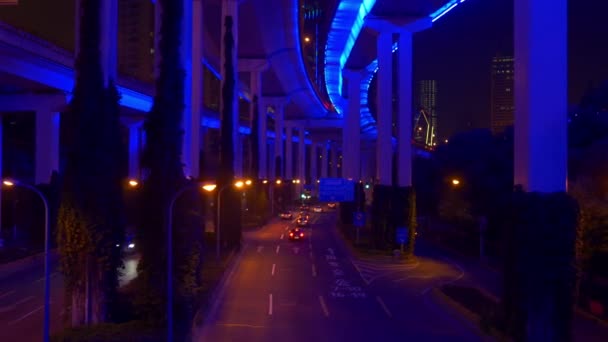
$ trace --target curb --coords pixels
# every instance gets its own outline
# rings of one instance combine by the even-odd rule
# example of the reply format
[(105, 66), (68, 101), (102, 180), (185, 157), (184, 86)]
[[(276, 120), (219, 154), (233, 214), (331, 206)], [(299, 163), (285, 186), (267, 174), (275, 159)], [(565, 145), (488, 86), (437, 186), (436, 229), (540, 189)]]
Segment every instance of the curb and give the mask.
[[(214, 317), (219, 307), (220, 300), (224, 293), (227, 283), (229, 282), (233, 275), (237, 265), (239, 264), (245, 250), (249, 244), (245, 244), (240, 251), (232, 251), (224, 263), (224, 270), (221, 278), (212, 291), (210, 296), (207, 301), (208, 305), (198, 310), (193, 320), (193, 324), (191, 336), (192, 336), (192, 341), (197, 341), (202, 340), (202, 336), (204, 336), (203, 328), (212, 321), (211, 318)], [(210, 309), (204, 315), (203, 313), (205, 307)]]
[[(29, 256), (24, 258), (0, 265), (0, 279), (4, 279), (9, 277), (24, 270), (29, 267), (36, 265), (43, 264), (45, 254), (46, 253), (42, 252), (37, 254)], [(52, 265), (56, 262), (58, 256), (57, 249), (53, 249), (49, 251)]]

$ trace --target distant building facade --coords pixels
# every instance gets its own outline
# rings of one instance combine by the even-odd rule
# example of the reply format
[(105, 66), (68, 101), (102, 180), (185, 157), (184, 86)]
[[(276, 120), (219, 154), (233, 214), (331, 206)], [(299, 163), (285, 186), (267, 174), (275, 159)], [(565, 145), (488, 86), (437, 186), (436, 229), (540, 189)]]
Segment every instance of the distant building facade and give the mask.
[(418, 85), (418, 110), (415, 114), (415, 121), (413, 126), (414, 132), (414, 140), (419, 143), (431, 147), (437, 145), (437, 140), (438, 134), (437, 130), (438, 126), (438, 120), (436, 102), (437, 104), (437, 84), (436, 80), (421, 80)]
[(154, 4), (148, 0), (119, 0), (118, 33), (118, 68), (121, 73), (145, 82), (152, 82), (154, 79), (154, 46), (154, 23), (155, 19)]
[(491, 92), (491, 129), (493, 133), (501, 133), (508, 127), (513, 125), (514, 121), (514, 58), (509, 56), (505, 57), (498, 56), (493, 58), (492, 65)]

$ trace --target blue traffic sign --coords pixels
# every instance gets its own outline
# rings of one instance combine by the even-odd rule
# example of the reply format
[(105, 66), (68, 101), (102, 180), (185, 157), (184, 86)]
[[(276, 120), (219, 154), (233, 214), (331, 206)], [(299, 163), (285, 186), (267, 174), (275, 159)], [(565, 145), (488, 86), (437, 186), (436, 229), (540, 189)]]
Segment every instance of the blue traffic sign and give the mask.
[(396, 230), (396, 239), (399, 244), (403, 244), (407, 243), (408, 238), (408, 234), (407, 227), (398, 227)]
[(345, 202), (354, 201), (354, 182), (341, 178), (321, 178), (319, 184), (319, 201), (324, 202)]
[(354, 213), (353, 222), (356, 228), (357, 227), (364, 227), (365, 225), (365, 214), (361, 212), (356, 212)]

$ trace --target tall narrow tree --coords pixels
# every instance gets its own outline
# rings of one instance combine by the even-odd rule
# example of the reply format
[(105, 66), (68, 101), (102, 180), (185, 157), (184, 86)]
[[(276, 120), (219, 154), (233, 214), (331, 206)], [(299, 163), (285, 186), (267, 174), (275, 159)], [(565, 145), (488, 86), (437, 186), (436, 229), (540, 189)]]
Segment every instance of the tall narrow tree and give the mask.
[(258, 179), (259, 177), (260, 162), (259, 161), (260, 137), (260, 133), (259, 116), (260, 116), (258, 104), (258, 97), (254, 96), (251, 104), (253, 107), (253, 112), (250, 139), (251, 137), (251, 164), (250, 177), (254, 179)]
[(147, 177), (143, 182), (138, 232), (142, 258), (139, 265), (140, 275), (138, 296), (136, 303), (140, 313), (146, 320), (157, 323), (164, 320), (167, 289), (166, 272), (167, 258), (166, 223), (169, 215), (173, 216), (173, 244), (174, 264), (181, 267), (174, 266), (175, 301), (176, 305), (175, 313), (178, 331), (177, 335), (183, 334), (192, 319), (196, 294), (200, 287), (202, 239), (201, 226), (196, 220), (200, 219), (200, 195), (194, 191), (185, 193), (176, 201), (175, 209), (172, 213), (168, 212), (170, 202), (179, 189), (187, 185), (183, 172), (181, 158), (183, 134), (182, 124), (185, 101), (191, 100), (184, 98), (185, 71), (180, 61), (181, 27), (183, 14), (183, 1), (161, 0), (160, 4), (162, 9), (159, 52), (161, 56), (153, 108), (146, 119), (144, 126), (147, 136), (147, 143), (144, 150), (142, 162)]
[(118, 94), (112, 82), (105, 89), (100, 57), (100, 0), (89, 0), (82, 3), (79, 49), (76, 64), (77, 79), (73, 99), (64, 119), (68, 134), (68, 153), (58, 217), (58, 241), (62, 268), (66, 281), (66, 297), (71, 299), (71, 322), (73, 326), (103, 322), (111, 318), (110, 309), (116, 294), (118, 279), (117, 269), (120, 264), (120, 250), (115, 247), (124, 234), (122, 216), (122, 200), (120, 184), (120, 167), (117, 163), (121, 153)]
[[(233, 20), (232, 16), (225, 16), (225, 23), (224, 50), (225, 80), (222, 88), (221, 135), (219, 181), (220, 187), (229, 186), (233, 181), (235, 176), (234, 169), (234, 160), (235, 156), (234, 149), (235, 120), (234, 113), (236, 77), (234, 68), (233, 51), (235, 48), (233, 35), (232, 31), (233, 27)], [(222, 232), (222, 244), (234, 247), (238, 247), (240, 243), (241, 233), (241, 207), (239, 194), (230, 187), (221, 198), (221, 227), (217, 228)]]

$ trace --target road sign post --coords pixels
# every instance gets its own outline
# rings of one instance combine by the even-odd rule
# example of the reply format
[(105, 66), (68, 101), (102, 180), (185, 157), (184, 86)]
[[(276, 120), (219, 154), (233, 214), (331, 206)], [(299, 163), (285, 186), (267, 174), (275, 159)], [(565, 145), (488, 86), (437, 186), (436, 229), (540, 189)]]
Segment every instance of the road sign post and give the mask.
[(404, 245), (406, 244), (408, 237), (407, 231), (407, 227), (398, 227), (396, 230), (396, 239), (397, 241), (400, 245), (401, 252), (403, 255), (404, 251)]
[(356, 242), (357, 246), (359, 244), (360, 236), (360, 228), (365, 226), (365, 216), (363, 212), (355, 212), (353, 216), (353, 222), (356, 229)]

